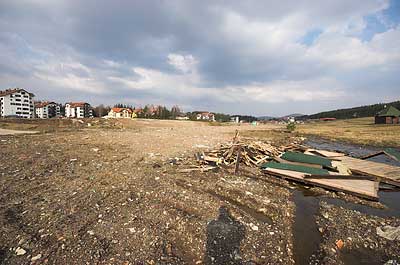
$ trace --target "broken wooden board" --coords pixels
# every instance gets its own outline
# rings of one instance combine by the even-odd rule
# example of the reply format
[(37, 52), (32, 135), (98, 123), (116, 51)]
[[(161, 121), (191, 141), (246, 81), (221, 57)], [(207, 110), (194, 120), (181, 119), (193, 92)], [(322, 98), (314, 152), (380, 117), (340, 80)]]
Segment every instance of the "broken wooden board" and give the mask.
[(393, 166), (381, 163), (363, 160), (346, 156), (342, 156), (344, 157), (339, 157), (340, 161), (346, 166), (354, 173), (360, 174), (364, 174), (376, 177), (377, 180), (399, 187), (400, 187), (400, 167)]
[(332, 179), (332, 175), (325, 179), (318, 177), (319, 178), (304, 177), (308, 174), (287, 170), (268, 168), (263, 170), (265, 173), (287, 179), (303, 183), (310, 185), (317, 186), (330, 190), (338, 191), (347, 193), (364, 198), (372, 200), (378, 200), (378, 194), (379, 182), (370, 180), (349, 178), (350, 179), (344, 179), (342, 175), (339, 179)]
[(317, 155), (331, 159), (335, 159), (335, 161), (337, 157), (345, 156), (345, 154), (343, 153), (336, 152), (323, 150), (313, 149), (309, 148), (304, 151), (304, 154), (313, 155)]

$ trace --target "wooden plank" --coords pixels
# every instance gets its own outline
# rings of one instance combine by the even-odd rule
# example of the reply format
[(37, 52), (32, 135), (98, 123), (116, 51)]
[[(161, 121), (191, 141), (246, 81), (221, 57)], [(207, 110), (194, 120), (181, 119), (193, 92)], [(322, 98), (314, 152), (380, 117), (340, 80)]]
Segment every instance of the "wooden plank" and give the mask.
[(377, 178), (377, 180), (400, 187), (400, 167), (393, 166), (381, 163), (363, 160), (346, 156), (340, 157), (340, 161), (349, 168), (353, 173), (369, 175)]
[(309, 154), (318, 154), (324, 157), (330, 158), (334, 158), (338, 157), (345, 156), (345, 154), (337, 152), (328, 151), (324, 150), (311, 149), (307, 149), (306, 152)]
[(365, 180), (369, 180), (373, 181), (377, 179), (376, 178), (371, 176), (352, 175), (351, 175), (305, 175), (305, 178), (308, 179), (354, 179)]
[(364, 160), (380, 155), (384, 154), (384, 152), (382, 151), (378, 151), (380, 152), (376, 152), (362, 157), (360, 159)]
[(351, 194), (372, 200), (378, 200), (378, 188), (377, 181), (364, 180), (360, 179), (316, 179), (306, 178), (304, 173), (285, 170), (268, 168), (264, 170), (264, 172), (273, 175), (307, 184), (321, 187), (330, 190), (339, 191)]

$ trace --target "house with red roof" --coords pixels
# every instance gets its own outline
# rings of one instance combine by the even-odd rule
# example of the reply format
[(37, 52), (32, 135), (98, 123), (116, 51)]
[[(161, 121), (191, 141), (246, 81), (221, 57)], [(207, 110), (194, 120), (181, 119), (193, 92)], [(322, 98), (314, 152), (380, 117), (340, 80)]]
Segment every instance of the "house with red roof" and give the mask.
[(108, 114), (108, 117), (111, 118), (133, 118), (133, 115), (137, 116), (136, 115), (132, 110), (133, 109), (127, 108), (121, 108), (113, 107)]

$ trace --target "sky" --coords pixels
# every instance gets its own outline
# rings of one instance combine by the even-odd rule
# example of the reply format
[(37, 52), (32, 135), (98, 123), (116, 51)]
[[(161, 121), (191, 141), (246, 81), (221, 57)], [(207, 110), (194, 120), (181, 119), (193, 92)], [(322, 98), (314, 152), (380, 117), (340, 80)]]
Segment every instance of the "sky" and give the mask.
[(178, 105), (185, 111), (205, 110), (230, 114), (281, 116), (293, 113), (309, 114), (326, 110), (400, 100), (400, 0), (346, 0), (324, 1), (317, 0), (279, 1), (258, 0), (234, 1), (206, 0), (202, 1), (166, 0), (84, 0), (0, 0), (0, 90), (16, 87), (24, 88), (36, 95), (36, 100), (50, 100), (59, 102), (86, 101), (94, 105), (123, 103), (141, 107), (147, 104)]

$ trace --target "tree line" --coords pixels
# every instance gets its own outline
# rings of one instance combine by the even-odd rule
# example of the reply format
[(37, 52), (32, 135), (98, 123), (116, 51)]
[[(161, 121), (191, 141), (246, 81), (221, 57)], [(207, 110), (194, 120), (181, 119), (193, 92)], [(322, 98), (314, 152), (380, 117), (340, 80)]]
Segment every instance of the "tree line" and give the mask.
[[(189, 118), (191, 120), (197, 120), (197, 115), (202, 112), (197, 111), (189, 112), (183, 112), (180, 107), (176, 105), (169, 109), (167, 107), (159, 105), (157, 106), (151, 105), (147, 105), (142, 108), (138, 108), (128, 104), (118, 103), (112, 106), (106, 106), (102, 104), (97, 106), (93, 108), (93, 113), (94, 117), (102, 117), (106, 115), (110, 112), (111, 108), (129, 108), (133, 110), (137, 113), (137, 118), (160, 119), (175, 119), (180, 116), (184, 116)], [(236, 115), (230, 115), (222, 113), (213, 113), (216, 121), (221, 122), (229, 122), (231, 119), (231, 117), (236, 117), (238, 116), (241, 121), (251, 122), (257, 120), (257, 118), (252, 116)]]
[(355, 118), (368, 117), (375, 116), (379, 112), (384, 109), (386, 104), (387, 107), (392, 106), (400, 109), (400, 101), (396, 101), (388, 103), (380, 103), (376, 104), (357, 107), (343, 109), (339, 109), (335, 110), (322, 112), (310, 115), (304, 115), (295, 119), (314, 119), (327, 118), (346, 119)]

